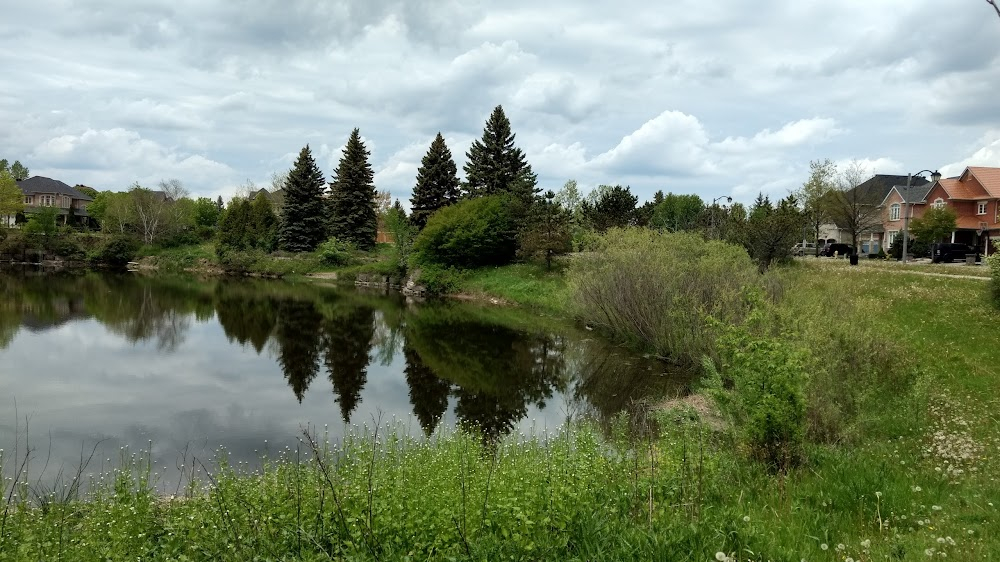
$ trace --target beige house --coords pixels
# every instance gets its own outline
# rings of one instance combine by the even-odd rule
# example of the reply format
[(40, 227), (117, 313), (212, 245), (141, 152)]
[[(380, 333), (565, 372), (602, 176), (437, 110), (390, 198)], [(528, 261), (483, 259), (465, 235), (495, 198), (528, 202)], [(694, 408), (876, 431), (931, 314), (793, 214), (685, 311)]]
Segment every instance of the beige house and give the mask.
[(26, 217), (46, 207), (54, 207), (57, 211), (59, 224), (65, 224), (75, 222), (86, 224), (89, 219), (87, 212), (87, 206), (93, 199), (87, 195), (60, 181), (40, 176), (35, 176), (16, 183), (24, 195), (25, 213)]

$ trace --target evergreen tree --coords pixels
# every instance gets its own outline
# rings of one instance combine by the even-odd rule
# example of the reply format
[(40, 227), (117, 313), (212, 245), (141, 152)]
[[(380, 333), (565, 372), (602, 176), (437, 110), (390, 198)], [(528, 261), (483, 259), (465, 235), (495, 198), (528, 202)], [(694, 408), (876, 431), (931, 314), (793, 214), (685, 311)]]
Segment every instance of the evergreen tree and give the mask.
[(242, 251), (252, 246), (253, 240), (251, 209), (251, 205), (245, 198), (235, 198), (223, 213), (219, 227), (219, 240), (216, 251), (221, 253), (230, 250)]
[(216, 206), (219, 212), (221, 213), (221, 212), (224, 208), (224, 203), (221, 195), (219, 195), (216, 202)]
[(326, 233), (322, 195), (325, 189), (325, 183), (323, 175), (317, 165), (307, 144), (301, 151), (295, 165), (289, 173), (285, 191), (285, 200), (279, 237), (281, 247), (286, 250), (297, 252), (314, 250), (318, 244), (326, 238)]
[(29, 176), (29, 169), (22, 165), (20, 161), (16, 160), (10, 167), (10, 172), (16, 181), (21, 181), (27, 179)]
[(278, 360), (283, 373), (299, 402), (301, 401), (311, 382), (318, 374), (320, 354), (322, 316), (316, 309), (313, 303), (309, 301), (286, 300), (280, 304), (274, 337), (279, 349)]
[(339, 404), (344, 422), (349, 423), (351, 414), (360, 401), (362, 391), (367, 381), (367, 370), (371, 360), (371, 353), (375, 332), (375, 310), (367, 307), (357, 307), (324, 322), (322, 328), (322, 338), (328, 377), (331, 382)]
[(409, 389), (410, 401), (413, 407), (413, 411), (421, 427), (426, 435), (430, 436), (446, 412), (448, 405), (448, 398), (451, 388), (450, 382), (437, 377), (430, 368), (425, 365), (417, 352), (409, 344), (404, 344), (403, 349), (405, 361), (404, 373)]
[(251, 245), (255, 247), (269, 252), (275, 250), (278, 224), (278, 218), (274, 211), (271, 203), (265, 194), (258, 194), (250, 206), (250, 217), (254, 240)]
[(586, 201), (582, 204), (582, 212), (585, 218), (596, 230), (603, 232), (613, 227), (625, 227), (635, 224), (637, 197), (631, 194), (630, 188), (617, 185), (612, 187), (600, 186), (597, 189), (600, 193), (594, 202)]
[(476, 197), (492, 195), (512, 195), (526, 207), (530, 205), (534, 196), (539, 192), (536, 188), (537, 177), (532, 171), (522, 151), (514, 145), (515, 136), (501, 106), (497, 106), (486, 123), (482, 139), (474, 142), (467, 153), (467, 161), (463, 168), (466, 174), (466, 182), (463, 187), (466, 195), (470, 197)]
[(411, 222), (418, 230), (423, 228), (429, 216), (442, 207), (455, 203), (459, 198), (460, 194), (457, 173), (457, 167), (443, 137), (439, 132), (434, 139), (422, 161), (417, 173), (416, 182), (411, 199)]
[(545, 257), (547, 269), (551, 269), (551, 261), (554, 256), (568, 253), (572, 248), (572, 236), (570, 228), (570, 214), (556, 200), (556, 194), (550, 190), (540, 197), (533, 206), (530, 220), (528, 226), (521, 234), (521, 251), (523, 255), (528, 256), (540, 255)]
[(340, 240), (353, 243), (360, 250), (370, 250), (375, 246), (377, 230), (377, 219), (375, 199), (376, 191), (373, 181), (374, 173), (368, 161), (369, 154), (360, 137), (359, 129), (355, 127), (345, 147), (334, 177), (328, 202), (329, 233)]

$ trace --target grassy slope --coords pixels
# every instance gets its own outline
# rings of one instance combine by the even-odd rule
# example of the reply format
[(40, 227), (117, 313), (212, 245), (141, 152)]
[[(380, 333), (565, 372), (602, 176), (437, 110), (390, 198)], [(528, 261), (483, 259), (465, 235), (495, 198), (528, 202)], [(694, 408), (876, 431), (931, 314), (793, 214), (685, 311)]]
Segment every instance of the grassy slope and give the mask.
[(456, 293), (483, 299), (495, 298), (505, 302), (527, 307), (537, 310), (561, 314), (566, 314), (569, 304), (569, 289), (563, 274), (564, 265), (560, 263), (553, 264), (552, 270), (547, 270), (543, 264), (530, 263), (474, 270), (464, 274)]
[[(223, 470), (215, 475), (219, 485), (215, 494), (170, 503), (155, 499), (119, 471), (95, 502), (57, 504), (46, 509), (15, 508), (0, 544), (0, 559), (64, 558), (69, 559), (247, 559), (254, 554), (265, 558), (440, 559), (635, 559), (708, 560), (719, 550), (738, 560), (923, 560), (947, 554), (950, 560), (987, 560), (1000, 550), (1000, 534), (995, 533), (1000, 490), (990, 462), (1000, 452), (997, 391), (1000, 351), (989, 331), (1000, 315), (986, 304), (984, 282), (835, 265), (792, 268), (786, 275), (786, 310), (800, 317), (806, 333), (810, 322), (833, 322), (844, 299), (857, 300), (861, 314), (847, 319), (860, 330), (888, 333), (900, 341), (923, 374), (916, 392), (908, 396), (880, 396), (867, 407), (861, 433), (852, 445), (812, 447), (808, 465), (783, 477), (773, 477), (736, 455), (727, 439), (684, 425), (669, 425), (661, 439), (608, 456), (609, 445), (584, 426), (547, 445), (512, 437), (492, 456), (462, 435), (437, 435), (425, 444), (382, 438), (373, 464), (369, 439), (362, 436), (341, 458), (340, 468), (329, 480), (317, 463), (276, 462), (259, 476), (236, 476)], [(517, 266), (470, 276), (471, 285), (514, 302), (532, 302), (544, 288), (565, 295), (562, 282)]]

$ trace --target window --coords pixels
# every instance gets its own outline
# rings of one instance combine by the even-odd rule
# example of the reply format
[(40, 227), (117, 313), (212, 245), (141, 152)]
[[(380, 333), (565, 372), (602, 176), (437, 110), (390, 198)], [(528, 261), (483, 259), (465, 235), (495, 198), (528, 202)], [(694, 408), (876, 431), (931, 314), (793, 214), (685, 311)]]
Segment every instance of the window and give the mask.
[(32, 205), (33, 204), (33, 200), (32, 196), (28, 195), (24, 197), (24, 204), (28, 205)]
[(977, 206), (977, 214), (980, 215), (984, 215), (987, 213), (987, 209), (988, 203), (986, 202), (979, 202)]
[(940, 197), (936, 199), (935, 200), (932, 206), (936, 209), (941, 209), (945, 207), (946, 205), (945, 201), (941, 198)]
[(40, 206), (51, 206), (55, 205), (55, 196), (51, 195), (40, 195)]
[(890, 221), (896, 221), (900, 219), (900, 204), (897, 203), (890, 206)]
[(887, 234), (887, 246), (892, 246), (898, 233), (898, 231), (888, 231)]

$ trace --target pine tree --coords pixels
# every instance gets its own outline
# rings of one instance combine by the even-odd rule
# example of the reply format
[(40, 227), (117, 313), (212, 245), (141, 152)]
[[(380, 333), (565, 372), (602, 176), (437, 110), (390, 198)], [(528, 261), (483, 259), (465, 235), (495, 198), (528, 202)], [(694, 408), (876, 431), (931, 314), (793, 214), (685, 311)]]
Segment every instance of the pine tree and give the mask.
[(539, 255), (545, 258), (547, 269), (551, 269), (551, 264), (553, 257), (571, 252), (572, 246), (572, 237), (570, 227), (570, 215), (556, 199), (556, 194), (550, 190), (540, 197), (532, 207), (532, 211), (528, 225), (521, 234), (521, 249), (522, 255), (529, 256)]
[(274, 250), (275, 246), (278, 223), (278, 218), (274, 212), (272, 205), (266, 195), (262, 194), (258, 194), (250, 206), (250, 217), (253, 231), (255, 237), (254, 246), (268, 252)]
[(474, 142), (466, 154), (467, 161), (463, 168), (466, 174), (466, 181), (463, 187), (466, 195), (470, 197), (504, 194), (513, 196), (527, 208), (539, 190), (536, 189), (537, 177), (532, 171), (522, 151), (514, 145), (515, 136), (501, 106), (497, 106), (493, 111), (485, 126), (482, 139)]
[(311, 251), (326, 238), (326, 230), (324, 222), (324, 212), (322, 195), (325, 189), (325, 180), (312, 155), (307, 144), (301, 151), (295, 165), (289, 173), (285, 193), (285, 199), (280, 230), (280, 244), (283, 249), (296, 252)]
[(328, 200), (329, 231), (331, 235), (341, 240), (353, 243), (359, 250), (370, 250), (375, 246), (377, 230), (377, 218), (375, 201), (376, 191), (373, 182), (374, 173), (368, 161), (369, 153), (361, 140), (359, 130), (355, 127), (344, 149), (331, 186), (331, 194)]
[(29, 169), (22, 165), (19, 160), (15, 160), (15, 161), (10, 167), (10, 172), (16, 181), (21, 181), (27, 179), (29, 176)]
[(457, 173), (457, 167), (440, 131), (431, 144), (425, 156), (417, 173), (416, 182), (411, 199), (411, 222), (418, 229), (423, 229), (429, 216), (439, 209), (458, 201), (460, 194)]

